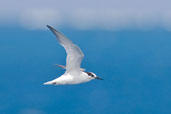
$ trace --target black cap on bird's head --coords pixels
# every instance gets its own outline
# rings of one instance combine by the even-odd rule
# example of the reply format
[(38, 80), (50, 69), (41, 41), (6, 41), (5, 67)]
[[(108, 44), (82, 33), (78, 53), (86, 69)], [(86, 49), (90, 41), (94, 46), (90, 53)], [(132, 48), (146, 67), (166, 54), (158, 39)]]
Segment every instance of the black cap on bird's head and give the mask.
[(94, 73), (90, 72), (84, 72), (88, 74), (86, 75), (93, 77), (94, 79), (103, 80), (103, 79), (95, 75)]

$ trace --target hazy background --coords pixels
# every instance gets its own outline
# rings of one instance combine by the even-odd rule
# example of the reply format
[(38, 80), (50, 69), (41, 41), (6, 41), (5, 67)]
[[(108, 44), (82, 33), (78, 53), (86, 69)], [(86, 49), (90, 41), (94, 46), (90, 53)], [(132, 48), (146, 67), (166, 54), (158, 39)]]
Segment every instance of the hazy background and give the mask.
[[(50, 0), (49, 1), (43, 0), (30, 1), (22, 0), (0, 0), (0, 89), (0, 113), (3, 114), (86, 114), (150, 114), (171, 114), (171, 83), (171, 32), (171, 6), (170, 8), (171, 1), (167, 0), (113, 0), (72, 0), (68, 1)], [(66, 55), (64, 49), (57, 42), (54, 35), (46, 28), (47, 24), (51, 25), (59, 30), (68, 37), (81, 48), (85, 55), (82, 65), (87, 71), (92, 71), (104, 79), (103, 81), (95, 80), (84, 84), (68, 86), (44, 86), (43, 83), (59, 76), (65, 72), (54, 64), (65, 64), (65, 59)]]

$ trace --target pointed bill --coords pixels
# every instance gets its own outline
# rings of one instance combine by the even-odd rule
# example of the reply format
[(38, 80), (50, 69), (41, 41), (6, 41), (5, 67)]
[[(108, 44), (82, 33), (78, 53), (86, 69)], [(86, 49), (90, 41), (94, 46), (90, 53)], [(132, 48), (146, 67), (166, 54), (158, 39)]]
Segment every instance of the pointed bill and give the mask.
[(101, 80), (105, 80), (103, 78), (96, 76), (95, 79)]

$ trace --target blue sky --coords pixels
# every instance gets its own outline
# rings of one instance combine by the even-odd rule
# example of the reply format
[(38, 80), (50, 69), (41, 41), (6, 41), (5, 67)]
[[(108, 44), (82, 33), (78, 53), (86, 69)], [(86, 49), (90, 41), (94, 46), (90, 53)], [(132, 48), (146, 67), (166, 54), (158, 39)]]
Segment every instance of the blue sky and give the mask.
[[(0, 16), (2, 17), (0, 20), (0, 83), (0, 113), (5, 114), (66, 114), (70, 113), (83, 114), (91, 113), (102, 114), (171, 114), (171, 87), (171, 59), (171, 48), (170, 15), (169, 0), (159, 1), (150, 0), (138, 1), (132, 0), (128, 3), (126, 0), (118, 1), (99, 1), (97, 6), (96, 0), (86, 2), (75, 0), (68, 3), (68, 1), (24, 1), (17, 0), (11, 1), (11, 5), (7, 1), (1, 1), (4, 5), (1, 4)], [(59, 76), (65, 71), (55, 66), (55, 64), (65, 64), (65, 59), (66, 55), (64, 49), (57, 42), (54, 35), (45, 27), (48, 24), (52, 25), (68, 37), (81, 48), (85, 55), (82, 65), (87, 71), (92, 71), (104, 79), (103, 81), (95, 80), (83, 84), (68, 86), (45, 86), (43, 83)]]

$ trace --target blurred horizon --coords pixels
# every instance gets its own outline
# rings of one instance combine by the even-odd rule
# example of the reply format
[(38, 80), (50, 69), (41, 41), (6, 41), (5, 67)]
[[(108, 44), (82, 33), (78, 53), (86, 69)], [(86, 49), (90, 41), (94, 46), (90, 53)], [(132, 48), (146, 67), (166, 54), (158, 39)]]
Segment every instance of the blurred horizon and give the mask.
[[(0, 63), (0, 114), (89, 114), (154, 114), (171, 114), (171, 83), (171, 22), (171, 1), (167, 0), (145, 0), (141, 1), (133, 0), (89, 0), (85, 1), (75, 0), (48, 0), (50, 1), (34, 0), (27, 1), (15, 0), (11, 1), (7, 0), (1, 0), (0, 3)], [(43, 83), (58, 77), (66, 71), (57, 67), (54, 64), (60, 64), (65, 65), (66, 53), (62, 46), (60, 46), (55, 37), (48, 29), (45, 25), (51, 25), (66, 36), (81, 48), (85, 56), (82, 63), (82, 68), (86, 68), (86, 71), (93, 72), (104, 79), (103, 81), (96, 80), (86, 83), (76, 85), (54, 86), (45, 86)]]
[(15, 0), (11, 1), (7, 0), (1, 0), (0, 14), (1, 18), (0, 21), (0, 25), (17, 25), (29, 29), (44, 29), (44, 25), (49, 24), (53, 26), (61, 28), (62, 27), (68, 27), (78, 29), (84, 29), (86, 30), (99, 28), (103, 30), (119, 30), (132, 28), (145, 30), (158, 28), (163, 28), (169, 31), (171, 30), (171, 13), (170, 15), (171, 8), (169, 4), (171, 4), (171, 1), (167, 0), (145, 0), (141, 1), (133, 0), (109, 0), (105, 1), (101, 0), (86, 0), (88, 1), (72, 0), (68, 1), (64, 0), (63, 1), (59, 0), (42, 1), (40, 0), (32, 1), (34, 0), (27, 1)]

